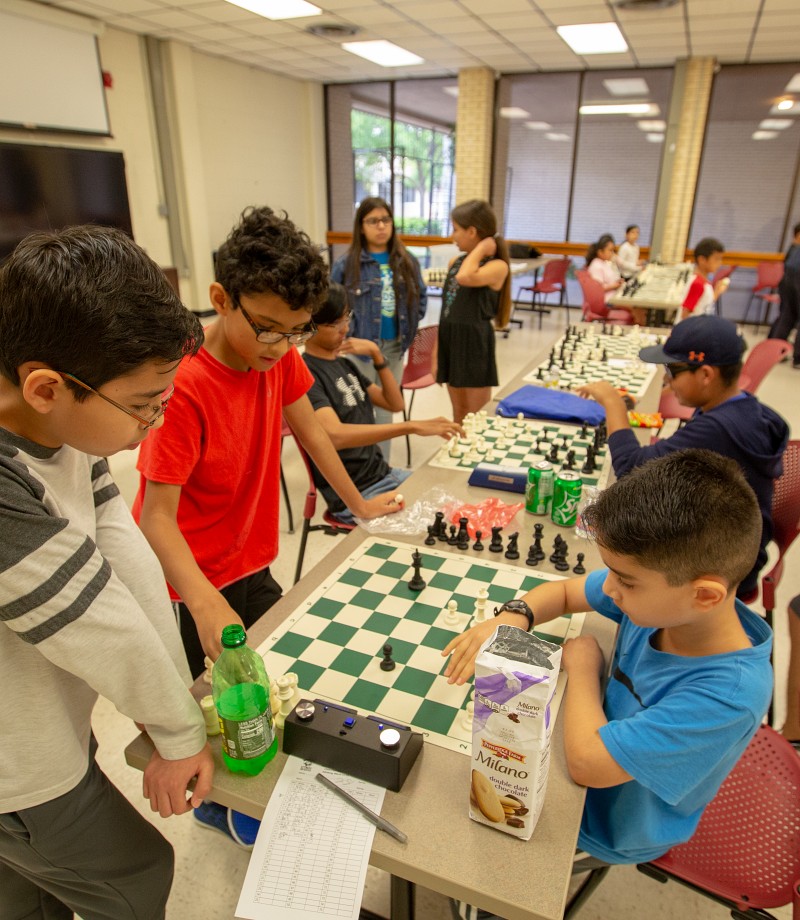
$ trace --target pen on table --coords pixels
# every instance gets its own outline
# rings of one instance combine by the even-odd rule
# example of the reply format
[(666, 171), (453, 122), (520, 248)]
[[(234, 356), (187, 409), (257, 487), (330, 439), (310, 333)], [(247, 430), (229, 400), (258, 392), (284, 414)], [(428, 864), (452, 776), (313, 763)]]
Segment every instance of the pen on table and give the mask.
[(359, 811), (365, 817), (379, 829), (389, 834), (402, 843), (407, 843), (407, 835), (381, 816), (372, 810), (335, 783), (322, 773), (316, 773), (316, 779), (345, 800)]

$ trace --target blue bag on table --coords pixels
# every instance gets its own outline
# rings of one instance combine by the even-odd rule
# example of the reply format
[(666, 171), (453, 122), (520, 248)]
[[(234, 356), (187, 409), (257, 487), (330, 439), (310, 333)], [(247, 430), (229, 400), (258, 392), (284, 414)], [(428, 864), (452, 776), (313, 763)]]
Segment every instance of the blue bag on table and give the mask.
[(521, 411), (526, 418), (551, 420), (572, 423), (585, 423), (595, 426), (605, 421), (605, 411), (603, 407), (592, 400), (582, 398), (572, 393), (531, 385), (526, 385), (507, 396), (497, 406), (496, 415), (515, 419)]

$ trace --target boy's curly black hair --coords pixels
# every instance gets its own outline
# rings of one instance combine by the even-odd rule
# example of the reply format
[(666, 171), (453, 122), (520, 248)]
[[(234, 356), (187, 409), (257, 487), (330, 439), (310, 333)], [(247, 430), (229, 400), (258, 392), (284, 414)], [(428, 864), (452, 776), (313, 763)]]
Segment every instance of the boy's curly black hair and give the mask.
[(318, 248), (306, 234), (294, 225), (285, 212), (276, 213), (269, 207), (249, 207), (243, 211), (240, 220), (217, 252), (215, 263), (215, 275), (217, 282), (226, 290), (235, 308), (241, 295), (270, 293), (278, 296), (294, 310), (306, 309), (315, 312), (325, 300), (328, 288), (328, 268)]

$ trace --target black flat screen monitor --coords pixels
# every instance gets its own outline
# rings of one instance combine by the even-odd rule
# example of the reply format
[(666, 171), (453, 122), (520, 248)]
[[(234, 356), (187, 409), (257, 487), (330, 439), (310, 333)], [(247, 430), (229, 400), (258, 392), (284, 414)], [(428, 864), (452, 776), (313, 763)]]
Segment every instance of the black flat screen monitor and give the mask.
[(123, 155), (119, 152), (50, 146), (0, 143), (0, 262), (4, 261), (19, 242), (31, 232), (61, 229), (68, 226), (89, 223), (115, 227), (132, 236), (132, 229)]

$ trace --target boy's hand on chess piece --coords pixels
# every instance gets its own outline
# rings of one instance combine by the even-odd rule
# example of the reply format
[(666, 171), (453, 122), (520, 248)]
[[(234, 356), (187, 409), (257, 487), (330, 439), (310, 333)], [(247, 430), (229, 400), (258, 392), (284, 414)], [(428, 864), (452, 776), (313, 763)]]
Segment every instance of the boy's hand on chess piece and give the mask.
[(594, 400), (601, 405), (606, 406), (611, 402), (621, 399), (620, 395), (618, 391), (612, 384), (607, 381), (596, 381), (579, 386), (575, 392), (581, 397)]
[(605, 662), (603, 654), (595, 638), (588, 636), (579, 636), (579, 637), (567, 640), (562, 647), (562, 653), (561, 666), (568, 674), (573, 671), (583, 674), (595, 673), (602, 678), (605, 668)]
[(392, 491), (377, 496), (371, 499), (365, 499), (364, 512), (357, 516), (367, 519), (373, 519), (382, 516), (399, 512), (405, 507), (405, 502), (401, 494), (396, 491)]
[(433, 436), (435, 435), (447, 440), (454, 436), (464, 437), (465, 432), (462, 426), (452, 420), (442, 417), (411, 422), (411, 429), (412, 433), (422, 436)]

